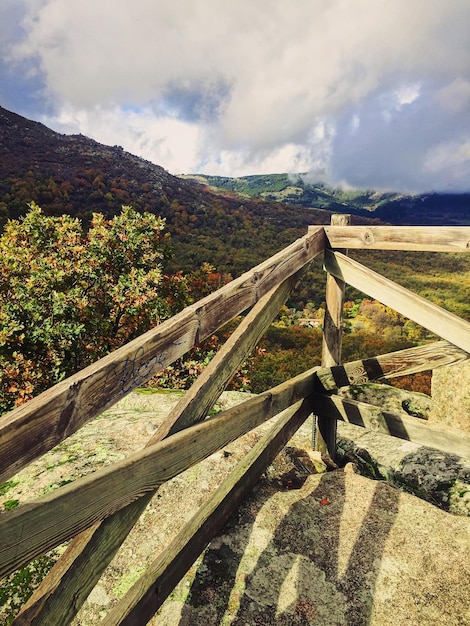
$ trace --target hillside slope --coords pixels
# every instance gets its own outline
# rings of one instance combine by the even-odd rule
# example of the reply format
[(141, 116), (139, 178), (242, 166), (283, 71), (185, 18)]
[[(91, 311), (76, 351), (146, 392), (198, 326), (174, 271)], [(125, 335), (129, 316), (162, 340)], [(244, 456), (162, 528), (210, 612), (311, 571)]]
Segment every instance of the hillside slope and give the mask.
[(46, 214), (68, 214), (77, 216), (86, 222), (94, 211), (110, 216), (118, 213), (123, 205), (129, 204), (139, 211), (147, 211), (165, 217), (172, 237), (178, 269), (190, 269), (206, 260), (217, 266), (219, 270), (238, 274), (261, 261), (305, 233), (308, 224), (329, 223), (331, 214), (318, 210), (308, 210), (279, 203), (212, 193), (201, 184), (172, 176), (161, 167), (126, 152), (119, 146), (106, 146), (81, 135), (63, 135), (0, 107), (0, 226), (9, 218), (17, 218), (25, 213), (29, 202), (34, 201), (41, 206)]
[[(63, 135), (0, 107), (0, 229), (8, 218), (16, 218), (25, 214), (31, 201), (40, 205), (46, 214), (57, 215), (65, 213), (79, 217), (86, 224), (93, 212), (100, 212), (110, 217), (120, 212), (122, 205), (130, 205), (139, 211), (146, 211), (165, 217), (175, 255), (165, 271), (192, 270), (205, 262), (211, 263), (219, 271), (236, 276), (259, 263), (304, 234), (310, 224), (330, 224), (331, 212), (348, 212), (353, 214), (353, 223), (436, 223), (441, 224), (470, 223), (470, 193), (452, 197), (448, 204), (445, 196), (414, 197), (368, 192), (347, 192), (309, 184), (302, 176), (296, 181), (286, 174), (232, 178), (201, 176), (175, 177), (157, 165), (124, 151), (120, 146), (106, 146), (82, 135)], [(366, 255), (371, 266), (408, 286), (416, 286), (441, 300), (441, 286), (455, 299), (464, 302), (457, 292), (465, 291), (468, 280), (459, 279), (455, 272), (468, 274), (470, 260), (462, 255), (419, 255), (418, 264), (416, 254), (386, 252)], [(320, 304), (324, 297), (324, 276), (319, 260), (308, 277), (309, 286), (299, 299)], [(413, 207), (425, 208), (435, 206), (429, 213), (416, 213)], [(349, 291), (348, 298), (355, 299), (359, 294)]]
[(237, 178), (199, 175), (195, 177), (187, 176), (214, 188), (242, 194), (248, 197), (282, 202), (306, 208), (314, 208), (366, 217), (374, 217), (384, 221), (399, 225), (470, 225), (470, 193), (452, 194), (433, 193), (413, 195), (369, 190), (347, 190), (329, 187), (321, 182), (310, 182), (306, 175), (271, 174), (273, 175), (256, 175)]

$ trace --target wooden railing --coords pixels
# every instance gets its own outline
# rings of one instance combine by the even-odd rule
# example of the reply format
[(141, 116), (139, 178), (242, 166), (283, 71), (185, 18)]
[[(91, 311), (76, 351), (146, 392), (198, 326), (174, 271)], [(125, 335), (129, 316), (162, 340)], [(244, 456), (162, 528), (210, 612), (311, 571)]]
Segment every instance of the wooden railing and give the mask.
[[(470, 324), (356, 262), (337, 249), (365, 249), (470, 252), (470, 228), (332, 226), (309, 228), (308, 234), (263, 263), (142, 336), (0, 418), (0, 483), (5, 481), (178, 358), (231, 319), (249, 309), (239, 326), (141, 451), (0, 516), (0, 577), (16, 571), (38, 556), (67, 541), (73, 540), (13, 623), (53, 625), (70, 623), (160, 485), (275, 415), (282, 414), (271, 429), (103, 620), (103, 624), (145, 624), (297, 429), (311, 413), (319, 416), (319, 427), (330, 453), (334, 455), (334, 426), (339, 419), (457, 454), (469, 454), (470, 437), (335, 395), (340, 386), (415, 373), (470, 358)], [(346, 282), (444, 338), (438, 342), (347, 364), (323, 363), (323, 367), (315, 368), (214, 417), (206, 418), (219, 395), (262, 336), (312, 260), (323, 252), (326, 269), (338, 294), (331, 299), (330, 322), (326, 344), (335, 344), (333, 361), (339, 362), (341, 339), (341, 290)]]

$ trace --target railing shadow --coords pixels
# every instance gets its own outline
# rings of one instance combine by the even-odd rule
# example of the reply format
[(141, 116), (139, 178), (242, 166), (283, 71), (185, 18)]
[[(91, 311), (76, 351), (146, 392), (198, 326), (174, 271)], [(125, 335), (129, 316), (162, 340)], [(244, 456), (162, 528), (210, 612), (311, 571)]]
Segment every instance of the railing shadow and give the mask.
[(354, 509), (358, 511), (355, 520), (345, 519), (344, 508), (349, 497), (347, 474), (341, 470), (322, 475), (319, 481), (307, 481), (300, 491), (290, 488), (285, 495), (263, 479), (254, 495), (247, 500), (227, 524), (221, 535), (210, 544), (199, 567), (191, 588), (189, 598), (183, 608), (178, 626), (189, 626), (196, 623), (241, 625), (250, 624), (274, 624), (278, 626), (340, 624), (347, 626), (364, 626), (370, 622), (376, 585), (385, 543), (395, 520), (400, 492), (389, 488), (379, 482), (374, 483), (374, 494), (368, 506), (354, 501)]

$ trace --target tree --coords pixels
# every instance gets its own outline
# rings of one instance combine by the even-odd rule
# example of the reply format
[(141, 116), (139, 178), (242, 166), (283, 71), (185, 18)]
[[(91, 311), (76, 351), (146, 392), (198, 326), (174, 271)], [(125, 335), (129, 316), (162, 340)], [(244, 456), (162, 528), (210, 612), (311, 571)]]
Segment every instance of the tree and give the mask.
[(320, 364), (321, 360), (322, 333), (320, 329), (295, 326), (284, 327), (275, 323), (270, 326), (265, 335), (261, 340), (253, 356), (248, 359), (247, 368), (247, 377), (249, 381), (246, 386), (255, 393), (259, 393), (291, 378), (302, 372)]
[(140, 214), (129, 207), (123, 207), (120, 214), (109, 221), (100, 214), (94, 214), (88, 231), (84, 231), (79, 220), (68, 216), (46, 217), (37, 205), (31, 204), (29, 213), (19, 220), (9, 220), (0, 239), (0, 412), (7, 411), (122, 345), (176, 312), (192, 300), (187, 278), (180, 275), (176, 277), (163, 274), (162, 267), (170, 253), (169, 238), (164, 232), (164, 220), (149, 213)]

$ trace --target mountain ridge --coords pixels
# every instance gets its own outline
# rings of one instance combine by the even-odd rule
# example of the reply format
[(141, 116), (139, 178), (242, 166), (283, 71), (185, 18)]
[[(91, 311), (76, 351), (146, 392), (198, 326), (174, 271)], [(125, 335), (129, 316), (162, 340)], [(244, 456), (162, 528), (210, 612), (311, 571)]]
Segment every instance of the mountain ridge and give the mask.
[(214, 194), (201, 185), (170, 174), (160, 166), (124, 151), (120, 146), (107, 146), (81, 135), (63, 135), (38, 122), (32, 121), (0, 107), (0, 227), (9, 219), (17, 219), (27, 212), (29, 203), (35, 201), (47, 215), (67, 214), (79, 217), (86, 225), (94, 211), (110, 217), (120, 212), (122, 205), (131, 205), (138, 211), (147, 211), (165, 217), (180, 269), (192, 269), (207, 260), (222, 271), (239, 274), (281, 249), (306, 232), (310, 224), (330, 223), (330, 214), (314, 210), (305, 211), (302, 207), (291, 207), (281, 203)]
[[(127, 152), (119, 145), (107, 146), (83, 135), (65, 135), (52, 130), (46, 126), (0, 107), (0, 228), (9, 219), (17, 219), (27, 212), (29, 203), (35, 201), (47, 215), (69, 214), (78, 217), (86, 226), (94, 212), (100, 212), (109, 218), (119, 213), (123, 205), (130, 205), (138, 211), (154, 213), (165, 218), (174, 249), (174, 258), (167, 271), (190, 270), (207, 261), (219, 270), (235, 276), (249, 269), (303, 235), (309, 225), (329, 224), (333, 212), (351, 213), (355, 224), (405, 223), (412, 224), (470, 224), (470, 194), (452, 195), (452, 210), (444, 212), (442, 196), (412, 196), (332, 189), (321, 183), (312, 185), (305, 176), (284, 174), (254, 175), (241, 178), (214, 177), (203, 175), (174, 176), (158, 165)], [(434, 206), (427, 219), (423, 219), (423, 213), (430, 205)]]
[(192, 179), (215, 190), (219, 189), (242, 194), (246, 197), (282, 202), (307, 208), (323, 209), (332, 212), (347, 213), (366, 218), (375, 218), (398, 225), (470, 225), (470, 193), (439, 193), (435, 192), (416, 194), (408, 194), (400, 192), (372, 190), (345, 190), (339, 187), (331, 187), (320, 181), (309, 182), (310, 175), (304, 173), (291, 174), (252, 175), (233, 178), (200, 174), (183, 176), (187, 179)]

